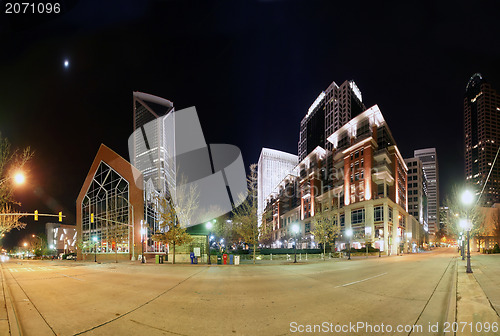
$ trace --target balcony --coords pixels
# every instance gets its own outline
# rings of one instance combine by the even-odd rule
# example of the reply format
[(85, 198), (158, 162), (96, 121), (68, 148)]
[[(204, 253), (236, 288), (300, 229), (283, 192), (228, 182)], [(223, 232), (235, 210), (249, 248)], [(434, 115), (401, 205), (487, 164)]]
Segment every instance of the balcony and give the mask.
[(374, 153), (373, 157), (376, 162), (380, 162), (385, 160), (388, 163), (392, 163), (391, 158), (390, 160), (390, 155), (387, 149), (384, 148), (379, 150)]
[(383, 160), (382, 160), (373, 167), (372, 172), (374, 173), (387, 172), (392, 175), (392, 169), (387, 161)]

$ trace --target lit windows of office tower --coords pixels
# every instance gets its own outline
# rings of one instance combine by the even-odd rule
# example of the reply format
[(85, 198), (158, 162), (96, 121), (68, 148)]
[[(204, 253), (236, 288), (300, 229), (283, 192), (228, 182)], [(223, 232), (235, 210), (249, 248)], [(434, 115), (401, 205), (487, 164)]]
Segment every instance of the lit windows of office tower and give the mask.
[(434, 235), (439, 229), (439, 169), (436, 148), (427, 148), (427, 149), (414, 150), (414, 157), (420, 159), (427, 182), (427, 198), (428, 204), (427, 208), (428, 224), (429, 233)]
[(416, 218), (422, 225), (425, 231), (428, 231), (427, 196), (427, 182), (422, 163), (419, 158), (409, 158), (404, 160), (408, 168), (407, 176), (408, 204), (408, 213)]
[(298, 148), (299, 161), (302, 160), (318, 146), (331, 151), (333, 147), (326, 139), (350, 120), (366, 110), (365, 106), (362, 102), (362, 96), (360, 91), (354, 81), (345, 81), (340, 87), (333, 81), (328, 88), (319, 95), (310, 107), (306, 115), (301, 121)]
[[(151, 179), (155, 188), (158, 192), (165, 192), (167, 188), (167, 184), (165, 179), (168, 172), (165, 163), (168, 149), (166, 129), (164, 118), (161, 118), (174, 110), (173, 103), (165, 99), (148, 94), (139, 92), (133, 92), (134, 131), (131, 147), (132, 152), (130, 158), (131, 162), (143, 175), (145, 183)], [(142, 132), (134, 132), (140, 128)]]
[[(470, 79), (467, 85), (464, 100), (465, 160), (465, 172), (467, 184), (474, 187), (476, 193), (479, 194), (483, 188), (497, 152), (500, 141), (500, 96), (485, 80), (481, 74), (475, 73)], [(500, 191), (500, 163), (497, 158), (496, 162), (480, 200), (483, 205), (491, 205), (500, 201), (499, 193)]]
[(296, 155), (291, 154), (284, 152), (267, 148), (263, 148), (258, 163), (258, 183), (257, 181), (258, 204), (259, 226), (261, 222), (261, 218), (260, 216), (263, 212), (266, 205), (265, 200), (277, 186), (287, 175), (291, 173), (298, 163), (298, 159)]

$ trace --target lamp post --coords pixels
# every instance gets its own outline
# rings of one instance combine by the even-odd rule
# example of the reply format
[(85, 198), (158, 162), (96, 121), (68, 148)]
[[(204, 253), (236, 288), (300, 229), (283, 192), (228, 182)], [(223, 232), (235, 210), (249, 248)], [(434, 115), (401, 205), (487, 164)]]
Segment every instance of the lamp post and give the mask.
[(298, 224), (294, 224), (296, 225), (293, 225), (292, 229), (295, 235), (294, 248), (294, 263), (297, 263), (296, 254), (297, 235), (300, 229)]
[(351, 243), (352, 231), (351, 229), (347, 229), (345, 233), (349, 239), (349, 250), (347, 250), (347, 254), (348, 256), (347, 260), (351, 260)]
[(464, 229), (467, 229), (467, 267), (466, 272), (469, 273), (473, 273), (471, 268), (470, 257), (470, 231), (472, 226), (470, 222), (469, 221), (469, 209), (474, 200), (474, 196), (469, 190), (465, 190), (462, 194), (461, 199), (462, 203), (466, 208), (466, 220)]
[(144, 248), (144, 237), (146, 233), (146, 228), (143, 227), (143, 220), (141, 220), (141, 236), (142, 254), (141, 263), (145, 263)]
[(460, 251), (462, 259), (463, 260), (465, 260), (465, 239), (462, 231), (460, 234)]
[(212, 226), (212, 221), (211, 223), (210, 221), (205, 224), (208, 231), (207, 238), (207, 255), (208, 259), (207, 264), (210, 265), (211, 265), (210, 244), (210, 238)]
[(94, 244), (94, 256), (95, 254), (94, 262), (97, 262), (96, 258), (97, 252), (97, 241), (98, 239), (95, 235), (92, 240), (93, 240)]

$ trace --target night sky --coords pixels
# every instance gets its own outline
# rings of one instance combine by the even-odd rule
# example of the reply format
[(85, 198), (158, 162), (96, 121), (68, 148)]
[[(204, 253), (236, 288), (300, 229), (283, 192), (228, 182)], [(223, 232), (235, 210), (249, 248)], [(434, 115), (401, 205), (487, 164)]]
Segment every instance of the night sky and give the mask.
[[(352, 78), (361, 90), (366, 107), (378, 104), (404, 157), (413, 156), (413, 149), (436, 147), (440, 166), (441, 199), (456, 184), (463, 183), (463, 97), (467, 81), (476, 72), (480, 72), (496, 89), (500, 91), (500, 54), (498, 8), (493, 1), (452, 1), (440, 4), (430, 1), (211, 1), (62, 1), (62, 12), (57, 15), (6, 14), (3, 2), (0, 17), (0, 131), (16, 147), (31, 146), (36, 155), (30, 164), (29, 183), (17, 189), (16, 196), (22, 203), (21, 211), (64, 212), (67, 223), (75, 223), (76, 198), (101, 142), (129, 160), (127, 142), (133, 128), (132, 91), (143, 91), (171, 100), (177, 110), (196, 105), (207, 143), (227, 143), (240, 146), (246, 166), (257, 161), (262, 146), (296, 154), (300, 122), (315, 99), (333, 81), (339, 84)], [(27, 219), (28, 229), (7, 235), (5, 245), (11, 245), (31, 233), (44, 232), (45, 217), (38, 222)], [(70, 66), (63, 67), (66, 58)]]

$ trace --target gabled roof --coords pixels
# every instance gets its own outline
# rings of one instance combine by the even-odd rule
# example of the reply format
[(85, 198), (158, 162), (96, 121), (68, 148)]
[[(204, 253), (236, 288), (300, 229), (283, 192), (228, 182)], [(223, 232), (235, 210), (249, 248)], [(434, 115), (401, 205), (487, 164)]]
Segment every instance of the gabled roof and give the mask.
[(130, 189), (143, 190), (143, 177), (140, 171), (133, 166), (126, 160), (115, 152), (105, 145), (101, 144), (87, 175), (77, 198), (77, 204), (81, 203), (82, 200), (87, 191), (98, 168), (101, 162), (104, 162), (129, 182)]

